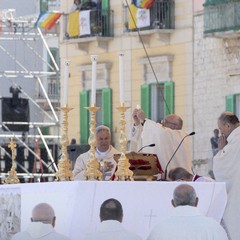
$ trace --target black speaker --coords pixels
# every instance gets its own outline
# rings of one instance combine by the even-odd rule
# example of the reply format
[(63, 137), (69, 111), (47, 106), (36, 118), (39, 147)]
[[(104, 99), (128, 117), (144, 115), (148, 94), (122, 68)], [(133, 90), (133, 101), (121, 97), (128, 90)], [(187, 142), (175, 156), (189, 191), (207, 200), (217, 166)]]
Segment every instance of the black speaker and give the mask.
[[(28, 99), (20, 98), (14, 99), (16, 98), (2, 98), (2, 122), (29, 122), (29, 103)], [(6, 124), (7, 127), (12, 131), (19, 131), (24, 132), (29, 131), (29, 124), (20, 125), (16, 124)], [(2, 129), (5, 131), (9, 131), (3, 126)]]

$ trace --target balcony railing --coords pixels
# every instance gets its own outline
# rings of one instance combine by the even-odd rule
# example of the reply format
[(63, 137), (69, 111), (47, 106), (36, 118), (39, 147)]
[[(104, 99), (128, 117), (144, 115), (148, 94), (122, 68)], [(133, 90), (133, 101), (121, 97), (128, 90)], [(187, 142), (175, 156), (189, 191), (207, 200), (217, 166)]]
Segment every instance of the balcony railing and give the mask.
[(204, 5), (204, 32), (205, 36), (212, 35), (223, 36), (223, 37), (228, 35), (235, 34), (240, 31), (240, 2), (235, 0), (208, 0)]
[[(112, 10), (108, 11), (100, 10), (92, 10), (90, 11), (89, 24), (90, 30), (88, 34), (83, 34), (82, 35), (81, 30), (79, 35), (70, 36), (69, 31), (69, 27), (70, 15), (68, 14), (64, 15), (64, 20), (63, 18), (64, 26), (64, 32), (65, 34), (64, 39), (74, 39), (91, 37), (95, 36), (104, 37), (112, 37), (113, 35), (113, 12)], [(81, 22), (79, 22), (79, 27), (81, 24)], [(80, 11), (80, 15), (81, 13), (83, 11)]]
[[(49, 98), (51, 101), (55, 101), (59, 100), (60, 96), (60, 87), (59, 80), (56, 79), (56, 77), (48, 77), (47, 82), (47, 88), (45, 89), (47, 93)], [(42, 100), (46, 99), (40, 87), (37, 87), (37, 95), (36, 99), (38, 100)]]
[(135, 28), (133, 29), (129, 27), (129, 25), (130, 19), (132, 14), (129, 9), (126, 5), (124, 11), (125, 27), (125, 32), (133, 32), (139, 30), (144, 31), (142, 30), (161, 29), (174, 29), (175, 26), (174, 21), (174, 8), (175, 10), (174, 1), (172, 0), (155, 0), (155, 4), (151, 7), (150, 12), (150, 19), (149, 26), (144, 27), (140, 28)]

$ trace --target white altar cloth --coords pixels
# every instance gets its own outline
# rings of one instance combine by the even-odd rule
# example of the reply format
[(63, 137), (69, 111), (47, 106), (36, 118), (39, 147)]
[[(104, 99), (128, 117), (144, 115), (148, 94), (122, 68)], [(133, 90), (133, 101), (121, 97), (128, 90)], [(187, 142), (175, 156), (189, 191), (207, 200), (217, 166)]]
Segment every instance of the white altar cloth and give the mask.
[[(155, 224), (164, 219), (168, 215), (172, 208), (171, 201), (174, 188), (183, 182), (144, 182), (146, 181), (130, 182), (76, 181), (74, 182), (31, 183), (12, 185), (0, 185), (0, 192), (1, 194), (12, 189), (20, 190), (21, 198), (21, 230), (25, 230), (30, 221), (32, 208), (37, 204), (41, 202), (46, 202), (52, 205), (56, 214), (56, 231), (69, 237), (73, 240), (83, 239), (86, 233), (94, 231), (99, 223), (99, 209), (102, 202), (109, 198), (117, 198), (122, 204), (124, 213), (123, 224), (126, 228), (140, 235), (145, 239)], [(199, 203), (198, 207), (203, 214), (219, 221), (221, 220), (226, 204), (227, 198), (225, 183), (220, 183), (216, 182), (210, 183), (206, 183), (186, 182), (195, 188), (199, 199)]]

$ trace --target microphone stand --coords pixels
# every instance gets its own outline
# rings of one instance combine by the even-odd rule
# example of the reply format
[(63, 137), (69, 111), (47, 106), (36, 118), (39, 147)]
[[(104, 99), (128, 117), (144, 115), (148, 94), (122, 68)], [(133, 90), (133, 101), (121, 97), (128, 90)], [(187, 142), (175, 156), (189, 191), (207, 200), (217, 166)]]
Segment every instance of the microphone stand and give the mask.
[[(57, 162), (55, 161), (54, 161), (47, 167), (46, 171), (55, 163)], [(42, 172), (42, 173), (39, 180), (40, 180), (40, 183), (43, 176), (44, 172)], [(60, 154), (57, 159), (59, 159), (62, 155), (63, 154)]]
[(163, 181), (167, 181), (167, 173), (168, 173), (167, 169), (170, 163), (178, 150), (186, 137), (191, 136), (195, 134), (195, 132), (191, 132), (191, 133), (183, 137), (178, 146), (171, 157), (167, 164), (165, 168), (164, 175), (164, 179), (160, 180)]
[(154, 144), (151, 144), (144, 146), (140, 148), (137, 152), (138, 153), (143, 149), (147, 147), (154, 147), (156, 145)]

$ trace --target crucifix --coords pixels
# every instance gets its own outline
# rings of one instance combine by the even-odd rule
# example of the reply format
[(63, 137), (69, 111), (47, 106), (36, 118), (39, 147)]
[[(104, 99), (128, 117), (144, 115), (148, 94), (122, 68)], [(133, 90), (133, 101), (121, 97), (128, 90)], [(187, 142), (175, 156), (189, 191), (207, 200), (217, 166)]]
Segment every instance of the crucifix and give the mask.
[(153, 214), (153, 210), (151, 208), (150, 212), (151, 213), (143, 216), (145, 217), (149, 217), (149, 229), (151, 226), (151, 222), (153, 217), (157, 217), (158, 216)]
[(5, 184), (16, 184), (20, 182), (17, 176), (17, 171), (16, 173), (14, 164), (15, 156), (15, 151), (16, 145), (13, 140), (13, 137), (11, 137), (10, 144), (9, 142), (8, 146), (11, 150), (12, 154), (12, 165), (11, 170), (7, 173), (9, 173), (9, 175), (4, 181)]

